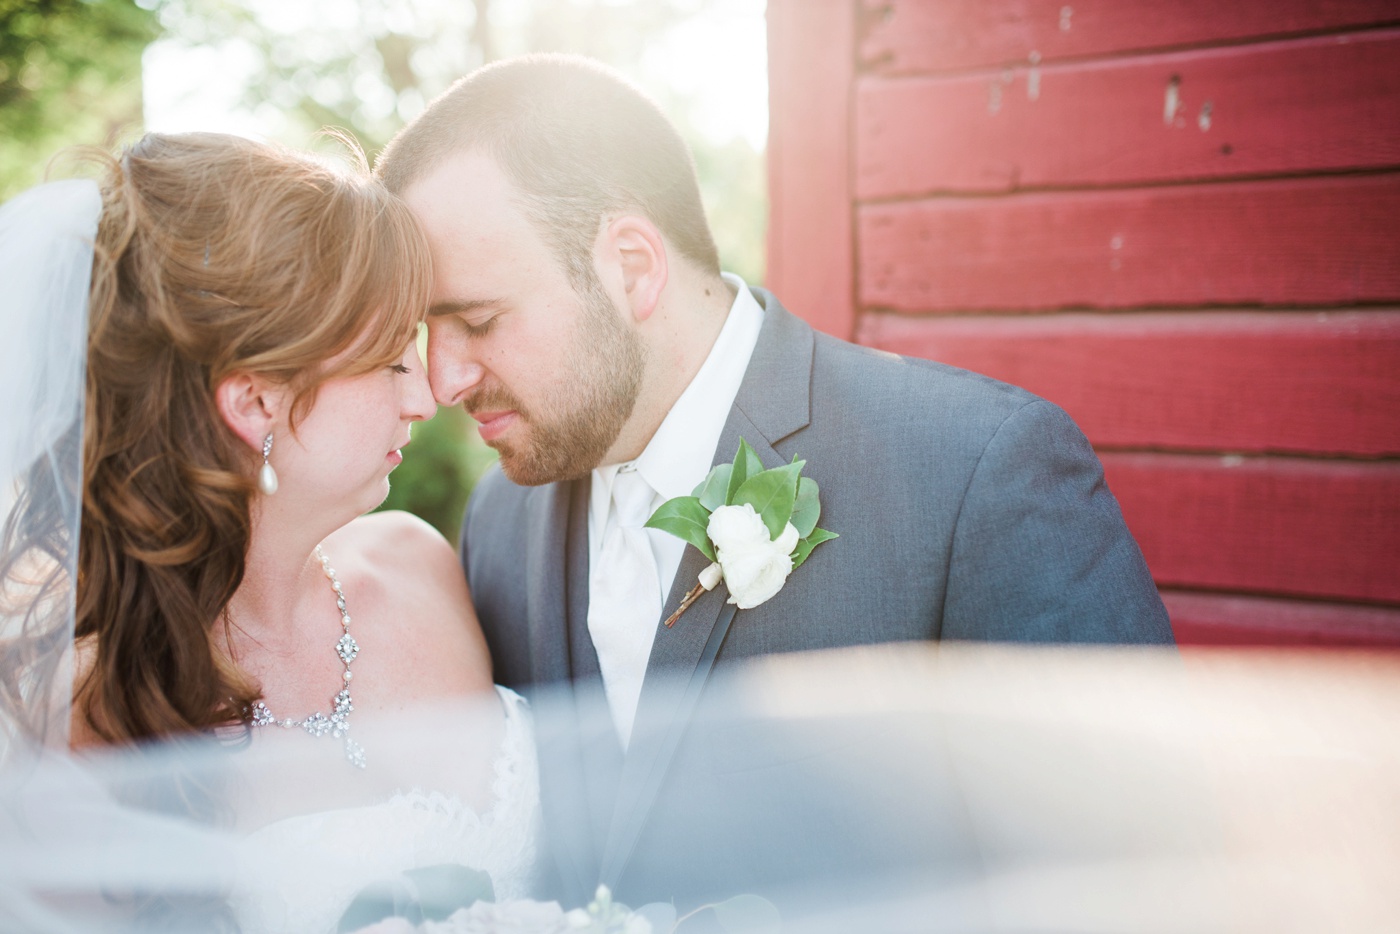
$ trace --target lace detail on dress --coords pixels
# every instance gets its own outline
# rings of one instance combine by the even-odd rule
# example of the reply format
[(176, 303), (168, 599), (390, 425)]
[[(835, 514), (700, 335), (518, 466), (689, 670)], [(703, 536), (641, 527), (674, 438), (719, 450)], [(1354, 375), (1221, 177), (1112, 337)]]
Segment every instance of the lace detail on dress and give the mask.
[(240, 868), (230, 903), (243, 932), (333, 932), (346, 907), (364, 886), (392, 878), (405, 870), (442, 864), (458, 864), (489, 873), (498, 901), (530, 896), (536, 880), (539, 838), (539, 788), (532, 727), (522, 698), (505, 688), (497, 687), (505, 710), (504, 735), (494, 763), (491, 804), (480, 814), (455, 795), (415, 788), (399, 792), (380, 804), (297, 816), (270, 824), (249, 836), (249, 857)]
[(385, 804), (390, 807), (429, 812), (450, 823), (461, 832), (488, 826), (500, 819), (500, 815), (514, 813), (524, 805), (534, 809), (538, 801), (538, 778), (533, 743), (533, 733), (529, 726), (524, 699), (510, 689), (497, 685), (497, 692), (501, 696), (506, 716), (506, 724), (501, 746), (494, 761), (490, 804), (485, 812), (479, 813), (461, 800), (457, 795), (417, 788), (398, 792)]

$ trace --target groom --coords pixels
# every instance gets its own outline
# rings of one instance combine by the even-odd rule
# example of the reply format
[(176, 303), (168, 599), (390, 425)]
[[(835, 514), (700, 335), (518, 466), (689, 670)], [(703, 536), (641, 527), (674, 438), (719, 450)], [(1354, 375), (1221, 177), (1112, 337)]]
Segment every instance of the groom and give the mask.
[[(568, 779), (585, 802), (584, 837), (557, 855), (566, 897), (579, 898), (600, 880), (625, 889), (649, 837), (648, 806), (675, 779), (680, 730), (641, 731), (638, 711), (684, 723), (708, 675), (761, 654), (912, 640), (1170, 644), (1172, 633), (1152, 580), (1084, 436), (1059, 408), (1012, 386), (942, 365), (868, 350), (816, 333), (769, 293), (720, 272), (690, 153), (657, 107), (615, 74), (581, 58), (533, 56), (487, 66), (457, 83), (391, 142), (375, 170), (416, 212), (431, 244), (435, 278), (427, 341), (431, 383), (439, 403), (465, 407), (501, 460), (477, 485), (463, 526), (461, 557), (501, 683), (521, 687), (600, 678), (606, 702), (611, 764), (591, 754)], [(817, 548), (774, 597), (754, 609), (736, 610), (723, 583), (702, 596), (671, 629), (661, 626), (709, 562), (693, 547), (642, 524), (666, 499), (690, 494), (714, 464), (730, 462), (742, 437), (769, 468), (801, 457), (820, 490), (821, 526), (841, 536)]]

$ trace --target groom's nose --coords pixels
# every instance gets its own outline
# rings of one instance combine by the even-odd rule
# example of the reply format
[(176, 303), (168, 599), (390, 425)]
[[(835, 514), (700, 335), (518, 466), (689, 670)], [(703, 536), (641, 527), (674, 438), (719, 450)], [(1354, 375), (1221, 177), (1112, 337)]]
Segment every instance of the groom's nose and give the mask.
[(430, 331), (427, 354), (429, 383), (433, 395), (438, 405), (457, 406), (485, 377), (485, 368), (473, 359), (467, 347), (447, 347), (440, 341), (434, 342)]

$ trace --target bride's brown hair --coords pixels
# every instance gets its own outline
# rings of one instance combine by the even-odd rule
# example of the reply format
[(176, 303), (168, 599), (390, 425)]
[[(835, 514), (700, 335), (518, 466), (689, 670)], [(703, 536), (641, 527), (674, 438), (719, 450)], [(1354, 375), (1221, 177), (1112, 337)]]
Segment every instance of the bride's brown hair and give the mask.
[(309, 411), (320, 384), (397, 363), (429, 304), (430, 268), (427, 246), (406, 207), (367, 174), (362, 156), (354, 173), (272, 146), (219, 134), (149, 135), (131, 147), (106, 172), (90, 299), (81, 521), (75, 630), (83, 674), (74, 691), (74, 716), (107, 743), (170, 735), (243, 720), (259, 689), (221, 651), (223, 610), (242, 580), (251, 532), (250, 505), (259, 458), (227, 427), (216, 408), (214, 389), (233, 372), (258, 373), (293, 390), (292, 426)]

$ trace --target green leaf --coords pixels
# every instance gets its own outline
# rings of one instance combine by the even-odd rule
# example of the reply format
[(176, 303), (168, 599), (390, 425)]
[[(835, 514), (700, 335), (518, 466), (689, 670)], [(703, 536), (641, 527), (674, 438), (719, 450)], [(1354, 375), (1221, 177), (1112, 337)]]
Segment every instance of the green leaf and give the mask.
[(739, 503), (736, 497), (739, 490), (750, 477), (755, 476), (763, 471), (763, 466), (755, 451), (741, 437), (739, 448), (732, 466), (731, 478), (726, 493), (725, 503), (730, 505)]
[(710, 511), (706, 509), (698, 498), (693, 496), (674, 498), (663, 503), (644, 525), (650, 528), (655, 528), (676, 536), (695, 546), (711, 561), (715, 561), (715, 555), (707, 533)]
[(758, 512), (774, 540), (780, 535), (791, 518), (802, 464), (798, 463), (763, 471), (745, 481), (731, 501), (736, 505), (749, 504)]
[(711, 512), (721, 506), (726, 504), (726, 499), (733, 468), (733, 464), (721, 464), (713, 468), (702, 483), (693, 490), (693, 495), (698, 498), (703, 506)]
[(781, 915), (773, 903), (755, 894), (741, 894), (713, 906), (718, 921), (727, 934), (779, 934), (782, 929)]
[(813, 532), (820, 517), (819, 489), (817, 484), (813, 479), (802, 477), (799, 483), (791, 520), (801, 537), (805, 538)]
[(838, 534), (822, 529), (814, 529), (811, 534), (799, 542), (793, 553), (793, 566), (794, 570), (803, 564), (814, 548), (821, 543), (838, 538)]

